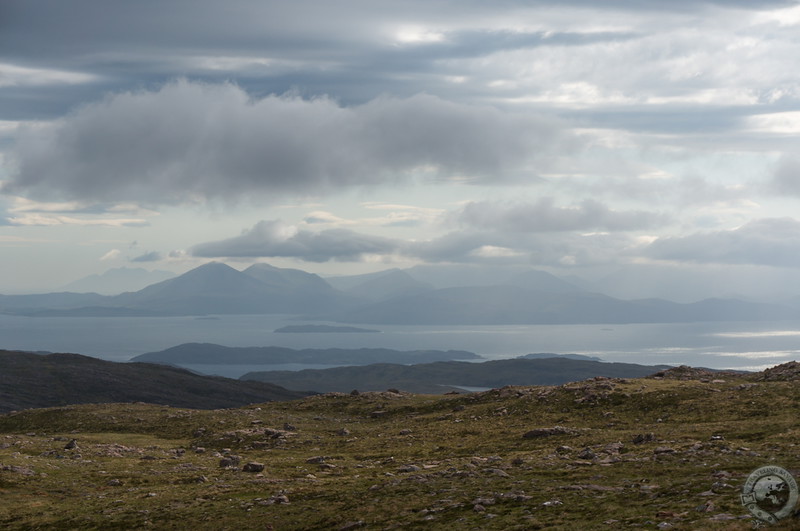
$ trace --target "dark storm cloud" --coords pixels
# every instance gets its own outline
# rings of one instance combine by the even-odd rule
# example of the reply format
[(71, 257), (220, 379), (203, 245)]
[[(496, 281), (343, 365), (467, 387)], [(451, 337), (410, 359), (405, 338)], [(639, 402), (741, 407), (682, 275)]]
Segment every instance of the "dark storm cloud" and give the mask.
[(161, 253), (154, 251), (148, 252), (129, 260), (132, 262), (150, 262), (161, 261), (162, 257)]
[(567, 207), (556, 207), (552, 198), (543, 198), (534, 203), (522, 202), (473, 202), (466, 205), (455, 217), (455, 221), (460, 224), (477, 228), (519, 233), (532, 232), (550, 232), (604, 230), (620, 231), (645, 229), (664, 224), (667, 220), (666, 216), (654, 212), (640, 211), (622, 211), (614, 210), (595, 200), (587, 199), (575, 206)]
[(208, 85), (179, 80), (156, 91), (119, 94), (81, 109), (54, 123), (21, 128), (13, 155), (18, 170), (7, 182), (3, 191), (38, 198), (70, 198), (99, 201), (133, 200), (152, 203), (178, 203), (217, 198), (236, 199), (249, 194), (319, 194), (353, 186), (367, 186), (401, 181), (422, 169), (433, 179), (455, 177), (495, 183), (531, 176), (530, 169), (542, 169), (568, 145), (558, 123), (546, 118), (448, 102), (432, 96), (418, 95), (407, 99), (379, 98), (357, 107), (343, 107), (326, 97), (307, 100), (292, 96), (272, 96), (255, 100), (235, 85)]
[(220, 241), (198, 244), (191, 249), (191, 255), (198, 257), (290, 257), (312, 262), (341, 261), (359, 261), (366, 254), (391, 254), (400, 246), (400, 242), (387, 238), (362, 234), (344, 229), (332, 229), (315, 232), (293, 229), (277, 220), (269, 221), (265, 220), (258, 223), (251, 229), (236, 237)]
[(659, 238), (646, 249), (645, 253), (652, 258), (682, 262), (727, 264), (746, 264), (782, 267), (800, 267), (800, 221), (789, 218), (768, 218), (752, 221), (737, 229), (693, 234), (688, 236)]

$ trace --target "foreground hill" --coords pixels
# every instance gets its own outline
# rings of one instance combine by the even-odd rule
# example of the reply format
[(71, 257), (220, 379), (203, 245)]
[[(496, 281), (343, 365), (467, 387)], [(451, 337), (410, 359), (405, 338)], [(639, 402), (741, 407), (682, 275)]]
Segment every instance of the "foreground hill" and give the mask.
[[(767, 464), (784, 466), (797, 477), (797, 413), (800, 400), (797, 364), (767, 374), (718, 376), (701, 371), (665, 371), (650, 379), (597, 379), (547, 387), (511, 387), (470, 395), (428, 396), (389, 392), (321, 395), (298, 401), (271, 403), (221, 411), (189, 410), (139, 404), (81, 405), (0, 415), (0, 526), (4, 529), (229, 529), (332, 530), (375, 529), (585, 530), (604, 529), (747, 530), (755, 527), (739, 496), (750, 472)], [(799, 520), (791, 518), (769, 529), (798, 529)]]
[(247, 373), (240, 379), (276, 383), (291, 389), (307, 389), (319, 392), (347, 392), (353, 389), (373, 391), (394, 388), (409, 392), (436, 394), (456, 389), (460, 386), (483, 388), (490, 388), (511, 385), (551, 385), (598, 376), (613, 377), (640, 377), (652, 374), (668, 367), (569, 359), (564, 357), (552, 357), (543, 359), (526, 359), (522, 358), (475, 363), (452, 361), (419, 364), (410, 366), (384, 363), (362, 366), (338, 367), (327, 369), (309, 369), (298, 371), (268, 371)]
[(289, 391), (277, 385), (240, 381), (224, 378), (197, 375), (185, 370), (167, 366), (141, 363), (124, 364), (105, 361), (75, 354), (54, 354), (42, 355), (30, 353), (0, 350), (0, 413), (22, 409), (84, 403), (119, 402), (145, 402), (195, 408), (215, 408), (234, 407), (252, 403), (276, 400), (287, 400), (308, 396), (309, 393)]

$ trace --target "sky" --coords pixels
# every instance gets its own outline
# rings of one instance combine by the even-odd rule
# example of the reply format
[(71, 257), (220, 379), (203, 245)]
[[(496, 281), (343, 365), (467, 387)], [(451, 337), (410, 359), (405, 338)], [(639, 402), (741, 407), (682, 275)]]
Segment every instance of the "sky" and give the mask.
[(0, 293), (47, 292), (84, 276), (124, 266), (182, 272), (214, 259), (241, 269), (257, 261), (329, 275), (356, 274), (397, 267), (463, 265), (537, 269), (604, 283), (619, 296), (782, 295), (800, 295), (800, 209), (800, 5), (794, 1), (588, 1), (360, 0), (230, 1), (189, 0), (3, 0), (0, 13)]

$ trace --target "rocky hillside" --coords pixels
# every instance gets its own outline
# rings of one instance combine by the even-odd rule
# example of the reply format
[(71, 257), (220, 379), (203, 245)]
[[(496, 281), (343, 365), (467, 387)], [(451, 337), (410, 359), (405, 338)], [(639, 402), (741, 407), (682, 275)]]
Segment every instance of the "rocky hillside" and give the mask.
[[(799, 478), (797, 413), (800, 402), (797, 367), (785, 366), (755, 375), (693, 373), (685, 369), (644, 379), (596, 378), (557, 386), (507, 387), (477, 394), (413, 395), (393, 391), (325, 394), (290, 402), (274, 402), (235, 409), (206, 411), (137, 404), (84, 405), (26, 411), (0, 416), (0, 527), (7, 529), (335, 529), (476, 529), (517, 530), (540, 529), (675, 529), (752, 530), (754, 522), (738, 497), (750, 472), (764, 465), (779, 465)], [(797, 529), (800, 521), (792, 517), (770, 529)]]
[(180, 368), (144, 363), (115, 363), (75, 354), (38, 354), (0, 350), (0, 413), (31, 408), (84, 403), (123, 402), (144, 402), (194, 408), (219, 408), (240, 406), (252, 403), (276, 400), (288, 400), (308, 396), (309, 393), (290, 391), (276, 385), (197, 375)]

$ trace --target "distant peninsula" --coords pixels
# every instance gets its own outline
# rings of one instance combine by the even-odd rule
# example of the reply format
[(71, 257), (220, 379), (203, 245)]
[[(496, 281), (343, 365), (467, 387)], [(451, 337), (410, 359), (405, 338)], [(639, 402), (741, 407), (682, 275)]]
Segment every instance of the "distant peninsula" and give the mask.
[(239, 364), (256, 365), (287, 364), (291, 363), (331, 365), (363, 365), (379, 363), (413, 364), (457, 360), (478, 360), (482, 357), (472, 352), (456, 350), (425, 350), (403, 351), (380, 348), (343, 349), (339, 348), (297, 350), (278, 346), (258, 347), (230, 347), (206, 343), (187, 343), (156, 352), (147, 353), (135, 357), (130, 361), (168, 364), (172, 365), (213, 364), (235, 365)]
[(380, 330), (362, 328), (347, 326), (313, 325), (290, 325), (274, 330), (274, 333), (380, 333)]

